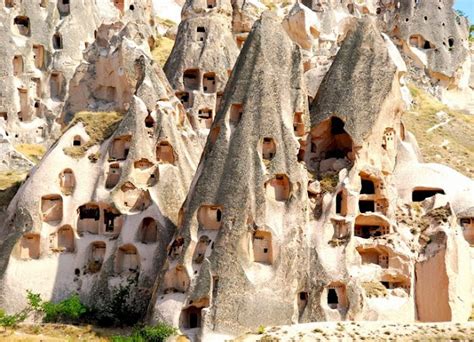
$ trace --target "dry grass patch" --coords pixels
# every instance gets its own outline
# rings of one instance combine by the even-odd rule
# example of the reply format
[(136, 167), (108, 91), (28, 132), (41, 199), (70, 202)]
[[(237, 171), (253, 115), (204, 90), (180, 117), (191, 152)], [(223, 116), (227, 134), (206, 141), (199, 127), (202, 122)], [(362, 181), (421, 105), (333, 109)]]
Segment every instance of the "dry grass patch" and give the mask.
[(387, 290), (382, 284), (382, 283), (375, 281), (371, 281), (373, 282), (366, 282), (362, 283), (362, 286), (366, 293), (367, 297), (386, 297), (388, 294)]
[(27, 173), (25, 172), (8, 171), (6, 172), (0, 172), (0, 208), (8, 206), (9, 203), (16, 193), (21, 184), (26, 177)]
[(64, 153), (70, 157), (78, 159), (84, 156), (89, 148), (101, 143), (111, 136), (123, 118), (123, 114), (116, 112), (80, 112), (75, 114), (74, 118), (66, 128), (65, 131), (80, 122), (84, 124), (86, 132), (90, 138), (86, 143), (81, 146), (77, 146), (67, 147), (63, 149)]
[[(410, 85), (410, 91), (415, 103), (411, 111), (406, 112), (403, 117), (406, 128), (415, 135), (424, 158), (424, 162), (433, 162), (445, 164), (453, 168), (471, 178), (474, 178), (474, 140), (470, 139), (474, 125), (474, 116), (465, 114), (451, 109), (426, 92)], [(446, 113), (446, 118), (449, 120), (446, 124), (434, 127), (444, 122), (436, 114), (440, 112)]]
[(14, 146), (16, 150), (26, 156), (32, 161), (36, 164), (38, 163), (46, 152), (46, 148), (44, 146), (37, 144), (20, 144)]
[(163, 67), (172, 51), (174, 44), (174, 40), (171, 39), (166, 37), (157, 37), (155, 42), (155, 46), (152, 52), (153, 59)]
[(5, 172), (0, 172), (0, 191), (5, 190), (9, 188), (16, 183), (21, 182), (26, 178), (27, 172), (7, 171), (3, 171)]
[(284, 8), (290, 6), (294, 4), (294, 1), (290, 0), (264, 0), (260, 1), (270, 10), (272, 11), (276, 11), (279, 8)]
[(335, 190), (339, 182), (339, 178), (338, 174), (326, 174), (321, 178), (320, 183), (321, 192), (324, 193), (333, 193)]
[(158, 25), (164, 26), (165, 27), (170, 28), (176, 25), (177, 24), (173, 21), (169, 19), (157, 17), (155, 17), (155, 23)]
[(128, 334), (129, 330), (98, 328), (90, 325), (82, 326), (78, 326), (63, 324), (22, 324), (14, 329), (9, 328), (0, 332), (0, 341), (20, 341), (24, 342), (41, 341), (96, 341), (101, 342), (112, 341), (111, 337), (117, 335)]

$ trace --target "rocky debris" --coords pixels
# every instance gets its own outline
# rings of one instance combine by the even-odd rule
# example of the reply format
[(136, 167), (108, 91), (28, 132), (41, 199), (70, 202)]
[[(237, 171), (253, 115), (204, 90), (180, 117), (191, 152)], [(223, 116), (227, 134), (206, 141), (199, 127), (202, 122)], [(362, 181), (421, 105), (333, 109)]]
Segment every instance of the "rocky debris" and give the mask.
[(409, 341), (415, 339), (423, 340), (428, 339), (463, 340), (469, 339), (474, 333), (474, 323), (470, 322), (466, 323), (403, 323), (379, 322), (315, 322), (315, 323), (281, 326), (273, 326), (265, 327), (263, 333), (258, 333), (254, 332), (239, 336), (236, 341), (243, 342), (266, 341), (284, 342), (285, 341), (300, 341), (346, 339), (355, 340), (390, 340)]

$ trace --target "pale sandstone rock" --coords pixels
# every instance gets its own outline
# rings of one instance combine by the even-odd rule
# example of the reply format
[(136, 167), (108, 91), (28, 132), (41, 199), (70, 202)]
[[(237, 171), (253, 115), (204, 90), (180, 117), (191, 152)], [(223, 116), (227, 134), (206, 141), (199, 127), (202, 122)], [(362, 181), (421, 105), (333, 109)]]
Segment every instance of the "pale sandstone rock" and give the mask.
[(0, 122), (0, 155), (2, 156), (2, 160), (0, 162), (0, 172), (5, 172), (13, 170), (17, 171), (28, 171), (34, 166), (33, 162), (15, 150), (11, 143), (8, 135), (4, 128), (4, 123)]
[(223, 91), (238, 54), (238, 49), (232, 33), (231, 22), (232, 20), (230, 2), (226, 0), (219, 0), (214, 4), (207, 7), (205, 0), (187, 1), (183, 9), (183, 20), (178, 27), (177, 38), (172, 51), (164, 67), (165, 72), (171, 84), (184, 106), (193, 127), (200, 135), (204, 143), (221, 101)]
[[(142, 43), (139, 25), (129, 23), (124, 28), (120, 25), (101, 27), (120, 52), (119, 60), (115, 54), (102, 54), (105, 48), (100, 39), (89, 50), (89, 69), (97, 72), (113, 63), (117, 63), (117, 69), (124, 69), (123, 76), (135, 89), (128, 99), (130, 104), (125, 116), (110, 138), (91, 146), (82, 157), (72, 158), (64, 152), (77, 141), (85, 145), (90, 138), (83, 123), (79, 122), (68, 129), (31, 173), (9, 206), (7, 223), (1, 226), (1, 306), (12, 312), (23, 305), (27, 288), (46, 298), (60, 300), (77, 292), (85, 303), (91, 306), (103, 304), (117, 285), (127, 283), (128, 277), (137, 277), (137, 285), (130, 291), (143, 312), (150, 298), (154, 279), (165, 258), (166, 248), (178, 223), (178, 211), (184, 199), (198, 161), (200, 146), (178, 99), (174, 95), (162, 71), (150, 58), (147, 46)], [(99, 78), (91, 77), (88, 82), (92, 83)]]
[[(293, 293), (304, 285), (303, 262), (307, 249), (304, 237), (305, 225), (304, 209), (305, 205), (307, 178), (302, 165), (297, 163), (298, 140), (294, 133), (293, 121), (295, 113), (302, 112), (303, 135), (308, 123), (304, 94), (300, 90), (303, 85), (303, 79), (300, 50), (290, 40), (274, 15), (265, 12), (260, 21), (256, 22), (236, 64), (237, 68), (232, 74), (219, 112), (213, 124), (205, 150), (188, 198), (183, 207), (183, 219), (161, 278), (152, 313), (153, 321), (164, 318), (192, 332), (194, 328), (190, 316), (196, 313), (202, 321), (202, 330), (199, 334), (204, 340), (209, 332), (235, 333), (245, 328), (292, 321), (296, 314)], [(182, 238), (183, 246), (178, 250), (173, 249)], [(184, 279), (182, 285), (172, 279)], [(291, 225), (292, 231), (284, 228)], [(242, 297), (242, 288), (246, 294)]]
[(313, 40), (319, 38), (318, 23), (318, 19), (315, 13), (303, 5), (297, 2), (283, 22), (283, 26), (292, 40), (294, 41), (304, 49), (311, 49), (313, 44)]
[(64, 5), (59, 1), (23, 1), (11, 0), (12, 6), (7, 8), (5, 0), (0, 5), (0, 42), (2, 49), (0, 53), (0, 82), (2, 90), (0, 94), (0, 113), (6, 113), (8, 117), (6, 128), (13, 138), (13, 143), (42, 143), (48, 147), (60, 132), (55, 120), (60, 116), (68, 90), (68, 84), (76, 68), (83, 59), (83, 54), (94, 40), (94, 33), (102, 22), (113, 22), (119, 20), (126, 22), (140, 18), (147, 21), (151, 18), (151, 0), (129, 1), (123, 0), (123, 8), (116, 7), (112, 1), (100, 0), (90, 3), (74, 1)]
[[(411, 101), (405, 82), (414, 69), (408, 61), (412, 55), (450, 78), (447, 84), (461, 87), (467, 82), (462, 47), (448, 58), (444, 52), (436, 56), (405, 47), (399, 31), (391, 29), (398, 13), (410, 12), (410, 20), (418, 21), (423, 8), (409, 9), (413, 1), (402, 1), (399, 8), (392, 0), (376, 1), (323, 0), (303, 1), (314, 13), (297, 4), (293, 7), (277, 6), (278, 16), (266, 13), (257, 21), (264, 7), (259, 1), (186, 0), (174, 50), (165, 67), (170, 86), (161, 70), (149, 58), (153, 32), (146, 14), (151, 12), (150, 2), (125, 3), (122, 15), (107, 1), (97, 1), (103, 17), (111, 21), (97, 29), (96, 38), (69, 71), (64, 97), (46, 117), (52, 122), (60, 110), (68, 122), (78, 110), (127, 112), (125, 117), (109, 139), (88, 149), (85, 157), (74, 159), (65, 155), (63, 149), (90, 139), (82, 122), (68, 129), (33, 171), (12, 202), (0, 233), (1, 306), (11, 311), (23, 305), (26, 288), (57, 301), (77, 291), (88, 305), (108, 299), (112, 288), (125, 283), (128, 276), (139, 276), (136, 297), (151, 324), (159, 320), (175, 325), (192, 340), (224, 340), (256, 327), (319, 321), (467, 321), (471, 308), (472, 276), (468, 243), (474, 243), (474, 182), (443, 165), (424, 164), (415, 137), (402, 126), (401, 115)], [(450, 1), (443, 1), (440, 16), (449, 20), (447, 31), (462, 35), (465, 27), (454, 24)], [(99, 221), (80, 218), (81, 205), (98, 203)], [(406, 25), (402, 35), (427, 29), (426, 25)], [(185, 108), (179, 101), (185, 91), (194, 102)], [(106, 212), (118, 215), (110, 232), (110, 219), (103, 221)], [(100, 259), (101, 269), (92, 274), (90, 266), (97, 266), (95, 258)], [(16, 45), (24, 38), (12, 36)], [(308, 112), (308, 96), (313, 104)], [(114, 22), (118, 14), (123, 22)], [(97, 211), (90, 205), (89, 214)]]

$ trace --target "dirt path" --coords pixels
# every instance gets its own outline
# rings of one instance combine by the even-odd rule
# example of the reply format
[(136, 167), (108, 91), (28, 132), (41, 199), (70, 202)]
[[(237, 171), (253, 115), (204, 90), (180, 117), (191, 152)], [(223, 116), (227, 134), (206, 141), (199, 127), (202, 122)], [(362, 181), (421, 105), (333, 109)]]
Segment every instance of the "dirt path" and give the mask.
[(311, 323), (287, 326), (272, 327), (266, 328), (264, 334), (248, 334), (240, 337), (234, 340), (236, 342), (248, 342), (261, 341), (269, 342), (286, 341), (303, 342), (329, 340), (349, 341), (354, 340), (381, 341), (389, 340), (404, 341), (427, 341), (464, 340), (462, 341), (474, 340), (474, 322), (464, 323), (399, 323), (399, 324), (388, 322), (322, 322), (318, 323)]

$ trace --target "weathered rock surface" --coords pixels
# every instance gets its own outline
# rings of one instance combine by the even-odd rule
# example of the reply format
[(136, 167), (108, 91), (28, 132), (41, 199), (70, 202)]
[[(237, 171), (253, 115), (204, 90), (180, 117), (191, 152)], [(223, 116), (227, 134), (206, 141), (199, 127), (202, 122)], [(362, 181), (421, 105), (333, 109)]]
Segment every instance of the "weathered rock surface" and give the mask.
[(238, 54), (238, 49), (232, 33), (232, 8), (229, 1), (220, 1), (207, 6), (206, 1), (188, 0), (183, 8), (183, 19), (178, 28), (177, 37), (172, 51), (164, 67), (165, 72), (173, 88), (183, 104), (193, 127), (201, 135), (204, 142), (222, 99), (222, 93), (226, 85), (228, 78)]
[(33, 167), (33, 162), (28, 159), (20, 153), (16, 151), (12, 145), (2, 122), (0, 122), (0, 154), (2, 157), (0, 164), (0, 172), (5, 171), (9, 171), (13, 170), (20, 171), (27, 171)]
[[(305, 102), (300, 51), (286, 35), (275, 16), (266, 13), (255, 25), (236, 64), (236, 70), (232, 75), (219, 112), (213, 124), (202, 159), (188, 197), (183, 207), (181, 224), (170, 250), (166, 269), (157, 288), (156, 302), (153, 312), (154, 319), (164, 319), (187, 328), (194, 328), (190, 316), (197, 312), (202, 323), (204, 333), (214, 330), (234, 333), (257, 324), (256, 316), (264, 324), (290, 321), (295, 315), (293, 298), (304, 275), (304, 256), (307, 252), (303, 236), (305, 229), (305, 206), (307, 176), (301, 164), (297, 163), (298, 142), (294, 132), (293, 119), (298, 112), (308, 122)], [(181, 247), (176, 247), (179, 241), (183, 241)], [(301, 131), (306, 132), (303, 121)]]
[[(179, 208), (184, 200), (200, 154), (191, 152), (200, 148), (197, 139), (186, 118), (182, 105), (175, 97), (161, 69), (151, 60), (138, 25), (131, 23), (125, 26), (104, 26), (99, 30), (120, 48), (127, 45), (118, 64), (115, 54), (103, 55), (100, 38), (89, 51), (91, 64), (87, 67), (100, 74), (112, 63), (125, 70), (122, 76), (134, 85), (129, 96), (130, 106), (119, 125), (105, 141), (93, 141), (101, 119), (105, 120), (114, 113), (83, 112), (55, 144), (20, 189), (9, 208), (7, 223), (1, 227), (1, 306), (9, 310), (16, 310), (24, 302), (26, 289), (41, 293), (43, 297), (61, 300), (77, 292), (88, 305), (98, 307), (107, 303), (115, 287), (133, 280), (132, 294), (139, 313), (146, 309), (157, 270), (161, 269), (167, 246), (176, 228)], [(93, 101), (93, 92), (85, 100)]]
[(465, 62), (469, 57), (467, 36), (468, 24), (467, 18), (461, 16), (453, 11), (453, 0), (431, 1), (404, 0), (397, 6), (391, 6), (388, 22), (387, 30), (395, 37), (399, 39), (405, 53), (427, 69), (429, 76), (444, 84), (451, 87), (457, 84), (464, 74), (469, 74), (469, 65), (466, 69)]
[[(409, 1), (363, 1), (339, 0), (266, 3), (273, 13), (257, 0), (192, 0), (171, 2), (183, 6), (180, 28), (164, 33), (177, 40), (163, 71), (149, 56), (157, 44), (154, 19), (150, 18), (151, 1), (99, 1), (90, 6), (71, 2), (69, 13), (62, 3), (52, 2), (38, 13), (48, 13), (53, 26), (25, 37), (18, 26), (0, 38), (18, 47), (23, 57), (36, 45), (62, 42), (51, 36), (58, 30), (78, 31), (71, 41), (89, 43), (68, 61), (67, 40), (42, 70), (30, 59), (22, 66), (14, 51), (7, 50), (5, 89), (13, 95), (3, 100), (9, 110), (0, 110), (0, 121), (5, 121), (9, 136), (0, 146), (0, 152), (9, 154), (18, 128), (26, 136), (17, 140), (44, 142), (64, 123), (70, 124), (29, 176), (10, 205), (0, 227), (0, 307), (15, 312), (24, 302), (26, 288), (41, 293), (45, 299), (61, 300), (76, 292), (88, 306), (106, 306), (120, 286), (132, 285), (132, 301), (139, 317), (148, 309), (147, 322), (163, 321), (177, 327), (193, 341), (224, 340), (258, 327), (322, 321), (466, 322), (472, 309), (472, 247), (474, 243), (474, 181), (442, 165), (424, 163), (415, 136), (404, 128), (403, 115), (412, 101), (406, 79), (420, 83), (437, 93), (463, 89), (467, 83), (464, 26), (453, 14), (451, 1), (441, 0), (438, 5)], [(22, 122), (15, 117), (18, 105), (26, 105), (22, 84), (32, 79), (48, 80), (48, 90), (37, 95), (48, 114)], [(0, 9), (9, 22), (33, 5), (14, 3)], [(445, 22), (445, 33), (433, 36), (432, 20)], [(80, 6), (95, 13), (78, 24)], [(12, 154), (5, 165), (19, 167), (24, 160)], [(430, 40), (430, 45), (413, 47), (414, 37)], [(42, 137), (25, 134), (44, 126)], [(424, 19), (426, 10), (437, 12)], [(35, 11), (32, 30), (39, 19)]]
[[(382, 320), (465, 321), (469, 315), (471, 297), (470, 266), (461, 262), (467, 257), (467, 246), (454, 215), (460, 203), (467, 200), (472, 190), (453, 189), (454, 197), (443, 196), (433, 203), (435, 190), (402, 185), (403, 176), (395, 179), (399, 154), (404, 163), (404, 148), (414, 149), (407, 140), (402, 121), (405, 65), (392, 42), (378, 30), (373, 20), (354, 20), (347, 26), (346, 37), (311, 106), (310, 126), (304, 110), (299, 106), (305, 94), (301, 50), (290, 43), (274, 17), (264, 14), (261, 20), (255, 24), (236, 64), (223, 98), (222, 107), (213, 124), (198, 171), (183, 208), (180, 227), (169, 247), (168, 261), (158, 281), (151, 311), (152, 320), (163, 320), (181, 327), (189, 336), (205, 339), (215, 334), (232, 335), (237, 331), (269, 325), (326, 320)], [(424, 274), (430, 274), (431, 266), (439, 270), (440, 283), (433, 285)], [(273, 72), (274, 58), (289, 68)], [(294, 91), (283, 96), (281, 84), (287, 84), (286, 77), (294, 82), (284, 88)], [(438, 301), (428, 301), (429, 294), (443, 290)], [(287, 136), (286, 129), (293, 118), (293, 132)], [(444, 176), (454, 180), (456, 175), (443, 172)]]
[(0, 3), (0, 43), (3, 48), (0, 53), (1, 64), (0, 69), (0, 82), (2, 90), (0, 94), (0, 113), (7, 118), (6, 129), (13, 138), (12, 142), (40, 143), (50, 146), (52, 134), (57, 135), (60, 127), (55, 120), (60, 116), (68, 90), (68, 84), (88, 47), (95, 40), (94, 33), (101, 22), (113, 22), (119, 20), (126, 22), (140, 18), (147, 21), (151, 16), (151, 0), (143, 0), (137, 1), (126, 8), (124, 2), (116, 1), (117, 6), (111, 1), (102, 0), (93, 3), (53, 1), (26, 1), (11, 0)]

